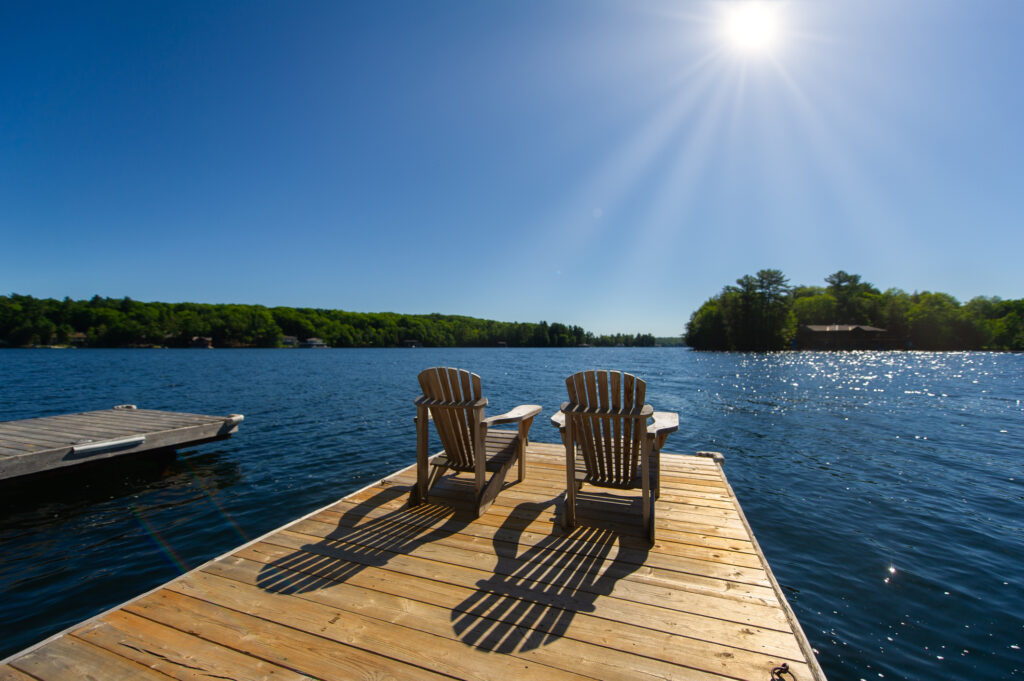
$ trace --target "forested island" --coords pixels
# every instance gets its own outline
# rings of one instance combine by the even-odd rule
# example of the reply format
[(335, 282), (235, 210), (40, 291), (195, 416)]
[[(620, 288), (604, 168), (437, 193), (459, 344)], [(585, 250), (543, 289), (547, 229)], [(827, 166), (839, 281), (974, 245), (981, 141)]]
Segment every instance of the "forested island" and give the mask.
[(316, 340), (329, 347), (400, 347), (410, 345), (442, 347), (568, 347), (582, 345), (609, 346), (653, 346), (660, 341), (650, 334), (595, 335), (577, 326), (542, 321), (538, 323), (505, 322), (442, 314), (412, 315), (392, 313), (364, 313), (312, 308), (268, 307), (256, 305), (141, 302), (126, 298), (106, 298), (95, 296), (91, 300), (39, 299), (26, 295), (0, 296), (0, 346), (13, 347), (51, 346), (112, 347), (279, 347)]
[(824, 278), (827, 286), (792, 286), (780, 270), (766, 269), (739, 279), (705, 302), (690, 318), (684, 338), (687, 345), (702, 350), (768, 351), (801, 347), (802, 334), (832, 330), (838, 325), (856, 326), (872, 336), (879, 347), (930, 350), (1024, 350), (1024, 299), (1004, 300), (993, 297), (976, 297), (963, 305), (949, 294), (928, 291), (909, 293), (893, 287), (883, 292), (857, 275), (839, 271)]

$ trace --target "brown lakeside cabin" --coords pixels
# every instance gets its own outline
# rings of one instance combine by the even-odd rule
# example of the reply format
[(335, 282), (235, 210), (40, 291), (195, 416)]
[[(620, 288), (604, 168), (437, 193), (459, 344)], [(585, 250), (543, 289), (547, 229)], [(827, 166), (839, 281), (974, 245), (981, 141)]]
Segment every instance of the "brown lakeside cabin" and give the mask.
[(799, 331), (797, 337), (797, 345), (798, 349), (819, 350), (855, 350), (888, 349), (892, 347), (892, 343), (888, 337), (886, 329), (864, 325), (834, 325), (804, 325)]

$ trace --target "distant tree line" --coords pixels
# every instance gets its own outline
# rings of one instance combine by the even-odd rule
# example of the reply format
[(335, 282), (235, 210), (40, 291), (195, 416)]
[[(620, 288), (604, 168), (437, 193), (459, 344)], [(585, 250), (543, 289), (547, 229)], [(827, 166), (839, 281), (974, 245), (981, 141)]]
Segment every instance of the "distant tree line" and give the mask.
[(896, 288), (881, 291), (855, 274), (839, 271), (825, 278), (826, 286), (791, 286), (780, 270), (766, 269), (741, 278), (704, 303), (690, 318), (684, 338), (689, 347), (704, 350), (723, 350), (766, 351), (790, 348), (799, 328), (806, 325), (851, 324), (884, 328), (890, 338), (900, 339), (902, 347), (930, 350), (1024, 350), (1024, 299), (1004, 300), (994, 297), (976, 297), (963, 305), (949, 294), (928, 291), (911, 294)]
[(508, 346), (513, 347), (569, 347), (585, 344), (601, 346), (654, 346), (653, 334), (620, 334), (596, 336), (577, 326), (543, 322), (535, 323), (504, 322), (443, 314), (411, 315), (392, 313), (362, 313), (322, 309), (223, 304), (140, 302), (127, 298), (93, 298), (89, 300), (39, 299), (24, 295), (0, 296), (0, 346), (18, 347), (73, 344), (88, 347), (158, 346), (189, 347), (195, 338), (210, 338), (214, 347), (278, 347), (287, 335), (303, 341), (315, 337), (334, 347), (398, 347), (411, 340), (425, 346), (452, 347)]

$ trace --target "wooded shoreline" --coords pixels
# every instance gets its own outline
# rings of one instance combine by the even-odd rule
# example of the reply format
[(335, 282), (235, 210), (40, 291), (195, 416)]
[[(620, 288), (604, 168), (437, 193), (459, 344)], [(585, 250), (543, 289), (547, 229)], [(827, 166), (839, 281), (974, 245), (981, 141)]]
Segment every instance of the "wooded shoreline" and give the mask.
[(682, 342), (678, 339), (657, 339), (650, 333), (596, 335), (580, 327), (542, 321), (538, 323), (505, 322), (444, 314), (411, 315), (394, 313), (365, 313), (312, 308), (268, 307), (257, 305), (142, 302), (128, 298), (40, 299), (25, 295), (0, 296), (0, 347), (24, 347), (62, 345), (81, 347), (278, 347), (317, 338), (329, 347), (401, 347), (409, 344), (430, 347), (570, 347), (582, 345), (605, 346), (652, 346), (660, 342)]

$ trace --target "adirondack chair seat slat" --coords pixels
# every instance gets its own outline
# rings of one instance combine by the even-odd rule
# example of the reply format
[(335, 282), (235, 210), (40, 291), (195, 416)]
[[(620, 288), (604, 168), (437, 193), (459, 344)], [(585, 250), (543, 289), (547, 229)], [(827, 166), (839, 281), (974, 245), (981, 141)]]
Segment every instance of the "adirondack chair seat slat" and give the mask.
[(642, 484), (641, 478), (642, 472), (642, 467), (637, 465), (632, 474), (625, 478), (619, 478), (606, 480), (588, 475), (586, 468), (586, 461), (581, 457), (577, 457), (575, 468), (575, 480), (580, 484), (584, 483), (591, 484), (595, 486), (627, 490), (640, 488)]
[[(475, 473), (475, 467), (466, 468), (452, 464), (443, 451), (431, 458), (430, 465), (434, 467), (453, 471), (457, 473), (464, 473), (466, 472)], [(514, 456), (509, 456), (509, 453), (499, 453), (493, 459), (489, 459), (485, 464), (485, 468), (486, 472), (491, 473), (497, 472), (511, 460), (514, 462)]]
[[(518, 446), (518, 434), (514, 431), (492, 431), (488, 431), (486, 444), (487, 452), (487, 459), (485, 463), (485, 471), (490, 472), (498, 471), (510, 458), (515, 458)], [(454, 471), (461, 472), (475, 472), (475, 464), (462, 465), (449, 458), (446, 452), (443, 450), (430, 459), (430, 464), (435, 467), (449, 468)]]

